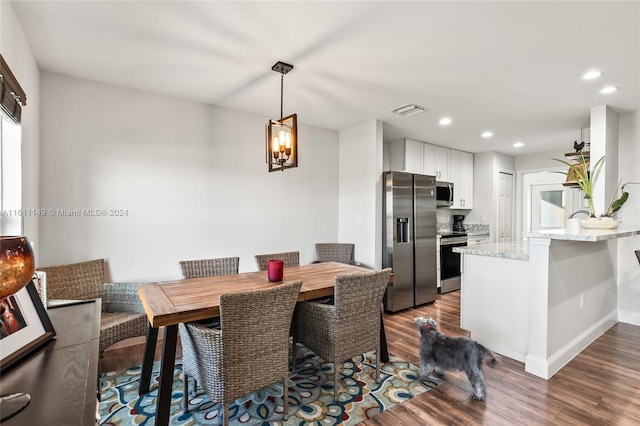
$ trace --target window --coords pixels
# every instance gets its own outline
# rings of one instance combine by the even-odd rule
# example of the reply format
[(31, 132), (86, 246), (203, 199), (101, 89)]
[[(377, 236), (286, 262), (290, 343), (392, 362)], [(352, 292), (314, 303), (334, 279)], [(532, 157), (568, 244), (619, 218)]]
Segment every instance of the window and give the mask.
[(15, 123), (2, 112), (0, 119), (0, 211), (0, 235), (22, 235), (23, 231), (22, 226), (22, 217), (21, 213), (22, 203), (21, 136), (21, 126)]
[(2, 55), (0, 55), (0, 195), (0, 235), (22, 235), (23, 231), (22, 199), (22, 183), (21, 128), (20, 123), (22, 107), (26, 105), (26, 95)]

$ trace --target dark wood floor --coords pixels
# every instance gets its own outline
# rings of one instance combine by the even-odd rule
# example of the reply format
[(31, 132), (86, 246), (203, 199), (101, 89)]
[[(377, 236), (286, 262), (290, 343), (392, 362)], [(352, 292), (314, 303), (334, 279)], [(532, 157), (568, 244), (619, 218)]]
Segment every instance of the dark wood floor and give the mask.
[[(495, 368), (484, 368), (488, 388), (486, 401), (481, 402), (470, 399), (471, 388), (464, 373), (446, 373), (444, 377), (446, 383), (409, 401), (382, 413), (363, 424), (391, 426), (430, 425), (640, 425), (640, 327), (619, 323), (613, 327), (549, 380), (545, 380), (524, 372), (524, 364), (499, 355)], [(440, 296), (435, 303), (385, 316), (385, 328), (391, 353), (418, 365), (417, 345), (419, 338), (414, 326), (414, 318), (421, 315), (434, 317), (442, 332), (453, 335), (469, 335), (466, 331), (459, 328), (459, 291)], [(101, 364), (101, 371), (118, 370), (141, 363), (142, 345), (134, 345), (107, 350)]]

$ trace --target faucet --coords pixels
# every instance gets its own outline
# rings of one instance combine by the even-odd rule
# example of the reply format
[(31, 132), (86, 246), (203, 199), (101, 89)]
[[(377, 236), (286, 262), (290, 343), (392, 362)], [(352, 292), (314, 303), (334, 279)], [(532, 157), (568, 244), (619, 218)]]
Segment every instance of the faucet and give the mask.
[(578, 210), (570, 214), (568, 218), (571, 219), (573, 219), (575, 215), (582, 213), (587, 215), (589, 218), (590, 216), (591, 215), (589, 211), (585, 210)]

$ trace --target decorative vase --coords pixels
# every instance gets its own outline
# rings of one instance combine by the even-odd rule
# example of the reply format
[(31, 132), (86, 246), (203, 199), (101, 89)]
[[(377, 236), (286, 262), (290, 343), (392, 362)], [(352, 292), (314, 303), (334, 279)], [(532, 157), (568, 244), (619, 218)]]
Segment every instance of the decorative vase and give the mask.
[(271, 282), (279, 282), (283, 280), (283, 266), (284, 262), (281, 260), (268, 260), (268, 280)]
[(27, 284), (32, 278), (35, 268), (35, 262), (32, 249), (26, 237), (20, 236), (0, 236), (0, 300), (15, 293)]

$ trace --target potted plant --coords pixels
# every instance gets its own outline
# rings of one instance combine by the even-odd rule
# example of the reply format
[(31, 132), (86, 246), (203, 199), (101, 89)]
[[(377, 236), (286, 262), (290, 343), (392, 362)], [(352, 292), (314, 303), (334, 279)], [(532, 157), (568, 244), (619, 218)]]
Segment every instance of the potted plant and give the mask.
[(588, 201), (590, 216), (592, 218), (597, 218), (592, 196), (594, 182), (603, 164), (605, 157), (600, 158), (594, 165), (592, 170), (589, 170), (589, 163), (585, 160), (584, 155), (580, 152), (580, 163), (573, 163), (560, 159), (552, 159), (562, 163), (569, 167), (569, 171), (558, 171), (557, 173), (565, 174), (568, 178), (567, 181), (576, 183), (580, 187), (584, 194), (584, 198)]
[[(607, 211), (601, 215), (601, 218), (610, 218), (622, 207), (629, 197), (629, 193), (625, 191), (625, 186), (633, 182), (628, 182), (622, 185), (622, 180), (619, 180), (618, 188), (607, 208)], [(618, 193), (620, 195), (618, 198)]]
[(614, 229), (620, 222), (612, 217), (622, 206), (627, 201), (629, 194), (624, 190), (625, 186), (631, 182), (622, 185), (618, 185), (619, 188), (613, 196), (605, 212), (601, 214), (599, 219), (596, 213), (593, 201), (593, 185), (604, 163), (605, 157), (599, 159), (590, 171), (589, 163), (585, 160), (584, 155), (580, 152), (580, 162), (574, 163), (559, 159), (553, 159), (562, 163), (569, 167), (567, 172), (562, 171), (558, 172), (566, 175), (569, 182), (574, 182), (581, 188), (588, 203), (590, 216), (589, 220), (583, 220), (580, 222), (583, 227), (604, 228)]

